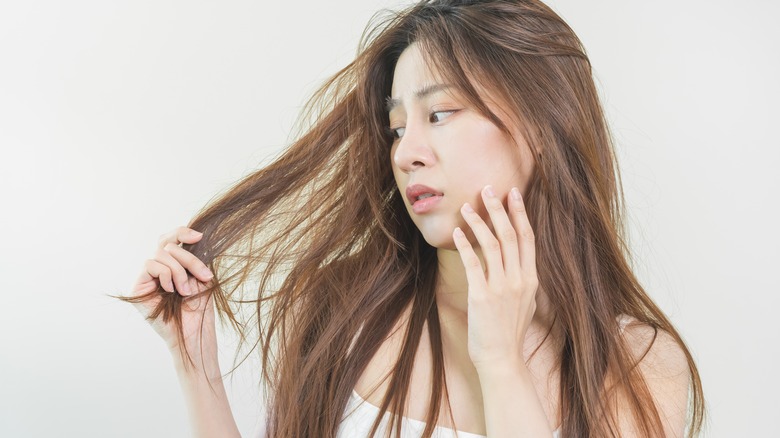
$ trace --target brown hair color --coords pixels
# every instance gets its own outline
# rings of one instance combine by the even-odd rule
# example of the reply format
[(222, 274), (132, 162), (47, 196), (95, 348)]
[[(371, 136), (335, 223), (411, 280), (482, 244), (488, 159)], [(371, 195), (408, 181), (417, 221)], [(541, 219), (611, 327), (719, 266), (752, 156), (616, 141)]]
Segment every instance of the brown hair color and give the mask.
[[(623, 223), (623, 194), (612, 140), (592, 77), (590, 61), (574, 31), (553, 11), (538, 0), (472, 1), (423, 1), (385, 19), (366, 32), (357, 59), (336, 74), (314, 95), (302, 117), (304, 133), (273, 163), (247, 176), (205, 208), (187, 225), (204, 233), (201, 241), (183, 247), (204, 261), (217, 276), (210, 293), (221, 316), (232, 322), (245, 342), (255, 327), (262, 352), (263, 378), (269, 389), (268, 437), (334, 437), (351, 393), (360, 375), (408, 304), (412, 306), (408, 329), (380, 412), (404, 413), (414, 356), (426, 321), (430, 332), (433, 380), (425, 437), (431, 437), (446, 390), (437, 306), (433, 292), (437, 273), (436, 250), (426, 243), (407, 214), (391, 170), (385, 99), (389, 96), (395, 64), (404, 48), (417, 41), (432, 63), (485, 116), (508, 133), (507, 125), (489, 110), (474, 84), (476, 79), (492, 96), (499, 96), (535, 154), (536, 169), (525, 203), (536, 238), (539, 284), (547, 293), (563, 335), (559, 366), (563, 437), (617, 437), (616, 423), (606, 402), (612, 391), (623, 391), (642, 436), (663, 436), (662, 421), (632, 354), (617, 331), (616, 316), (627, 313), (655, 330), (665, 330), (683, 349), (691, 372), (689, 435), (695, 435), (703, 428), (704, 404), (701, 382), (692, 355), (670, 321), (650, 299), (634, 275)], [(184, 298), (161, 290), (125, 301), (137, 302), (162, 296), (162, 300), (150, 317), (176, 321)], [(257, 278), (256, 293), (248, 297), (241, 287)], [(254, 303), (248, 316), (233, 305)], [(393, 422), (400, 431), (401, 416), (393, 413)]]

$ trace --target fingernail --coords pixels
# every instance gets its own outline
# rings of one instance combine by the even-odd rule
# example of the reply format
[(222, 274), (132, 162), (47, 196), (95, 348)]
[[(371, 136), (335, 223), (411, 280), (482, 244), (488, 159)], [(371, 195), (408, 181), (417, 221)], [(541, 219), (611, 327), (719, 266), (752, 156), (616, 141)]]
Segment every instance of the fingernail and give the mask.
[(190, 233), (195, 236), (199, 236), (203, 234), (204, 233), (193, 230), (190, 230)]
[(493, 191), (492, 186), (488, 185), (484, 188), (484, 190), (485, 194), (489, 197), (495, 197), (495, 195)]
[(511, 189), (511, 194), (512, 198), (516, 200), (520, 200), (521, 199), (521, 195), (519, 189), (515, 187)]
[(473, 208), (467, 203), (466, 202), (463, 206), (463, 210), (467, 212), (472, 213), (474, 212)]
[(205, 279), (210, 280), (212, 277), (213, 279), (213, 274), (209, 269), (205, 268), (201, 270), (201, 274)]
[(459, 237), (465, 237), (465, 236), (464, 232), (459, 228), (461, 227), (456, 227), (454, 231), (454, 234)]

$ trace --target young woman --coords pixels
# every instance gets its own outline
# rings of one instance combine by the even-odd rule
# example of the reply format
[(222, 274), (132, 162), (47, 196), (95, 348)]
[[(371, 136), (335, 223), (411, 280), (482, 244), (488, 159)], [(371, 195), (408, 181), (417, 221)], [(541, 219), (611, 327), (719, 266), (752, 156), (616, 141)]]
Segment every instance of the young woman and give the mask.
[[(172, 350), (198, 436), (239, 436), (223, 389), (217, 357), (214, 309), (235, 326), (244, 340), (256, 337), (262, 351), (263, 379), (268, 388), (266, 435), (270, 437), (427, 436), (545, 437), (674, 437), (699, 433), (705, 412), (701, 384), (693, 358), (673, 325), (647, 295), (632, 272), (622, 221), (623, 197), (612, 142), (592, 77), (590, 63), (578, 38), (560, 17), (538, 0), (455, 1), (437, 0), (420, 2), (368, 31), (357, 59), (333, 77), (313, 98), (305, 115), (310, 124), (280, 159), (242, 180), (205, 209), (188, 225), (163, 236), (126, 301), (136, 303)], [(253, 303), (248, 315), (240, 305)]]

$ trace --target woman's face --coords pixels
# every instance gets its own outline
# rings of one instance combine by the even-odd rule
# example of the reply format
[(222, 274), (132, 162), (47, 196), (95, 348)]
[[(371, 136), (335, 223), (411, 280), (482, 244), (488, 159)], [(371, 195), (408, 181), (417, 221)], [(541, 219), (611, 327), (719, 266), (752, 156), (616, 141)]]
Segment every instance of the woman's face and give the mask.
[[(460, 213), (461, 206), (467, 202), (491, 225), (480, 194), (485, 185), (492, 185), (494, 192), (506, 202), (507, 196), (512, 187), (518, 187), (524, 196), (534, 167), (533, 155), (518, 130), (512, 132), (521, 144), (517, 144), (490, 121), (470, 107), (454, 87), (449, 88), (426, 65), (417, 44), (411, 44), (401, 55), (395, 68), (390, 99), (388, 101), (390, 127), (394, 132), (395, 139), (391, 151), (391, 163), (396, 183), (404, 200), (408, 213), (429, 244), (440, 249), (455, 249), (451, 234), (458, 225), (469, 237), (473, 245), (477, 243)], [(501, 115), (497, 107), (484, 98), (493, 113)]]

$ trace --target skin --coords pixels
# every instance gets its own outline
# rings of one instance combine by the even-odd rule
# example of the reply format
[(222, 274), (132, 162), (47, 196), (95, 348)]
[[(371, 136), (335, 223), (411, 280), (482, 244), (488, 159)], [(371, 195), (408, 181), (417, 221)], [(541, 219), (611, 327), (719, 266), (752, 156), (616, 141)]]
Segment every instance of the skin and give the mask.
[[(206, 290), (214, 276), (203, 262), (191, 253), (180, 247), (180, 243), (196, 243), (202, 238), (202, 234), (187, 227), (179, 227), (160, 237), (153, 259), (148, 259), (133, 288), (133, 296), (142, 295), (155, 290), (161, 285), (164, 290), (171, 293), (178, 293), (186, 298), (181, 313), (184, 342), (192, 363), (182, 357), (182, 349), (172, 323), (166, 324), (159, 318), (149, 322), (155, 330), (168, 345), (186, 404), (194, 437), (241, 437), (240, 433), (232, 413), (219, 365), (217, 339), (213, 301), (209, 294), (197, 295)], [(159, 299), (137, 304), (137, 309), (146, 317), (158, 303)]]
[[(511, 137), (464, 104), (453, 89), (440, 90), (419, 100), (414, 94), (424, 86), (440, 83), (421, 59), (415, 44), (401, 55), (394, 77), (392, 95), (398, 104), (390, 114), (391, 127), (405, 129), (392, 148), (392, 167), (398, 186), (403, 192), (408, 184), (424, 184), (443, 192), (444, 196), (434, 212), (421, 215), (414, 214), (407, 200), (408, 212), (429, 243), (438, 248), (440, 278), (437, 296), (448, 375), (457, 376), (450, 384), (454, 413), (462, 430), (485, 432), (485, 419), (478, 370), (497, 376), (524, 359), (538, 345), (549, 324), (545, 318), (546, 301), (538, 289), (534, 265), (533, 238), (523, 206), (521, 192), (525, 191), (533, 171), (532, 155), (526, 143), (515, 144)], [(201, 336), (200, 325), (203, 306), (208, 306), (204, 323), (204, 345), (217, 346), (211, 301), (205, 296), (190, 296), (204, 290), (213, 275), (202, 262), (178, 244), (198, 242), (203, 236), (185, 226), (161, 236), (154, 258), (148, 260), (134, 287), (134, 295), (146, 294), (161, 285), (165, 291), (184, 295), (191, 307), (182, 309), (187, 351), (198, 355)], [(160, 323), (159, 319), (152, 324), (174, 354), (180, 351), (172, 325)], [(363, 393), (384, 372), (371, 364), (356, 389)], [(214, 350), (203, 353), (209, 375), (220, 375)], [(545, 433), (546, 419), (532, 385), (526, 384)], [(378, 363), (393, 355), (394, 339), (389, 339), (386, 354), (377, 355)], [(155, 301), (137, 305), (144, 314), (155, 307)], [(487, 243), (497, 250), (484, 256), (481, 248)], [(468, 300), (480, 296), (479, 305)], [(421, 359), (420, 364), (424, 369), (429, 360)], [(439, 111), (432, 122), (430, 117), (434, 110)], [(420, 382), (428, 378), (423, 374), (418, 374)], [(508, 196), (513, 187), (518, 196)]]
[[(541, 340), (552, 324), (549, 303), (536, 274), (534, 235), (522, 199), (534, 170), (533, 154), (518, 131), (509, 136), (467, 105), (454, 88), (439, 88), (420, 97), (420, 89), (445, 84), (426, 64), (414, 43), (401, 54), (394, 74), (389, 123), (398, 135), (392, 146), (390, 160), (397, 185), (403, 194), (409, 184), (424, 184), (443, 193), (441, 201), (431, 211), (416, 215), (406, 199), (408, 213), (428, 243), (437, 248), (440, 272), (435, 292), (439, 310), (450, 400), (460, 430), (492, 436), (549, 436), (560, 423), (555, 395), (559, 389), (548, 381), (556, 357), (550, 346), (559, 336), (555, 328), (543, 345)], [(186, 346), (197, 364), (204, 358), (206, 374), (221, 383), (217, 354), (213, 307), (208, 295), (198, 296), (214, 277), (205, 264), (178, 244), (199, 242), (202, 235), (184, 226), (160, 237), (154, 259), (148, 259), (132, 290), (135, 297), (152, 291), (160, 285), (167, 291), (188, 297), (182, 316)], [(661, 332), (656, 340), (648, 326), (629, 324), (624, 334), (639, 363), (663, 419), (666, 436), (683, 436), (689, 372), (683, 352), (669, 335)], [(239, 436), (223, 386), (215, 393), (200, 378), (177, 362), (177, 368), (194, 421), (193, 429), (204, 433), (198, 436)], [(372, 360), (355, 388), (364, 395), (381, 385), (400, 347), (399, 336), (391, 336)], [(410, 418), (424, 418), (427, 401), (424, 384), (430, 380), (430, 354), (425, 331), (412, 376)], [(175, 354), (181, 350), (172, 327), (157, 320), (151, 324)], [(619, 412), (619, 430), (624, 437), (638, 435), (629, 413)], [(144, 315), (158, 304), (154, 301), (136, 305)], [(483, 96), (495, 114), (504, 114), (489, 96)], [(377, 406), (383, 398), (382, 390), (368, 400)], [(620, 396), (609, 405), (617, 407), (626, 402)], [(212, 346), (200, 356), (201, 335), (205, 346)], [(208, 318), (201, 323), (203, 307)], [(530, 361), (531, 352), (542, 346)]]
[[(196, 243), (202, 238), (202, 234), (183, 225), (161, 236), (153, 259), (149, 259), (145, 262), (144, 267), (133, 288), (133, 296), (143, 295), (157, 289), (160, 284), (165, 291), (182, 294), (188, 297), (206, 289), (214, 275), (207, 266), (193, 254), (180, 247), (180, 243)], [(182, 320), (186, 344), (191, 354), (200, 354), (201, 322), (205, 305), (204, 335), (215, 342), (204, 342), (204, 345), (216, 345), (215, 327), (213, 315), (213, 301), (207, 296), (194, 296), (187, 300), (188, 305), (182, 307)], [(163, 339), (172, 352), (177, 352), (181, 349), (172, 323), (164, 324), (159, 317), (151, 325)], [(136, 308), (145, 316), (156, 307), (160, 299), (136, 304)], [(188, 276), (188, 272), (193, 274)]]
[[(389, 113), (390, 127), (397, 134), (391, 150), (391, 163), (396, 182), (402, 194), (411, 184), (423, 184), (444, 193), (442, 199), (433, 210), (422, 214), (414, 213), (409, 199), (404, 198), (407, 211), (429, 244), (437, 248), (442, 287), (437, 292), (437, 302), (453, 312), (467, 313), (469, 284), (483, 288), (488, 286), (484, 273), (465, 268), (480, 265), (490, 269), (485, 274), (494, 273), (492, 281), (500, 281), (499, 274), (507, 275), (507, 282), (520, 283), (522, 268), (527, 281), (533, 285), (526, 293), (534, 296), (537, 283), (532, 231), (525, 215), (522, 199), (532, 175), (534, 167), (533, 155), (520, 134), (515, 134), (519, 144), (467, 104), (453, 88), (446, 88), (420, 97), (418, 92), (433, 84), (443, 83), (426, 64), (417, 44), (413, 44), (400, 55), (393, 78), (392, 101), (399, 103)], [(481, 248), (502, 245), (499, 252), (486, 259)], [(518, 196), (508, 196), (514, 187)], [(482, 359), (476, 351), (474, 359), (478, 362)], [(530, 319), (522, 326), (527, 330)], [(521, 269), (521, 254), (525, 262)]]
[[(493, 436), (548, 436), (560, 423), (555, 386), (546, 383), (557, 359), (553, 349), (545, 348), (528, 360), (553, 322), (548, 301), (536, 274), (534, 235), (522, 199), (534, 170), (532, 151), (516, 129), (510, 137), (466, 104), (451, 87), (421, 96), (420, 91), (445, 82), (426, 63), (417, 44), (412, 44), (401, 55), (395, 69), (390, 101), (394, 104), (388, 120), (397, 135), (391, 151), (391, 163), (397, 185), (403, 194), (408, 184), (424, 184), (445, 194), (433, 210), (415, 215), (408, 198), (405, 207), (427, 242), (438, 249), (439, 273), (437, 294), (447, 375), (458, 375), (455, 416), (466, 430)], [(656, 339), (650, 326), (630, 323), (623, 334), (639, 363), (663, 420), (666, 436), (683, 436), (690, 373), (683, 352), (668, 333), (661, 332)], [(618, 408), (627, 403), (622, 393), (608, 403), (616, 410), (621, 436), (639, 435), (630, 413)], [(494, 114), (506, 114), (488, 94), (482, 96)], [(553, 328), (549, 342), (554, 345), (561, 334)]]
[[(535, 167), (533, 153), (518, 130), (509, 135), (499, 129), (489, 120), (470, 107), (454, 88), (445, 88), (420, 96), (419, 91), (446, 84), (425, 62), (417, 44), (413, 44), (401, 54), (394, 72), (391, 101), (396, 104), (389, 113), (389, 125), (396, 137), (391, 150), (391, 163), (397, 186), (402, 194), (411, 184), (424, 184), (445, 194), (434, 210), (424, 214), (415, 214), (409, 201), (405, 198), (406, 210), (429, 244), (437, 248), (441, 288), (437, 292), (437, 303), (455, 319), (465, 319), (468, 306), (467, 299), (468, 279), (453, 234), (457, 227), (464, 232), (478, 257), (482, 258), (481, 245), (467, 219), (480, 218), (492, 233), (495, 228), (487, 207), (493, 205), (500, 224), (508, 224), (497, 209), (500, 204), (508, 208), (511, 188), (516, 187), (521, 194), (526, 193)], [(538, 309), (534, 323), (546, 330), (552, 323), (544, 291), (538, 291), (536, 303)], [(518, 240), (517, 231), (505, 226), (505, 239)], [(485, 96), (489, 107), (497, 115), (505, 112)], [(495, 196), (486, 203), (482, 191), (488, 186)], [(462, 211), (464, 207), (474, 209), (478, 217)], [(520, 249), (516, 242), (510, 242), (513, 252)], [(526, 231), (530, 240), (534, 236), (529, 226)], [(496, 242), (488, 236), (488, 244)], [(529, 255), (529, 263), (535, 260)]]
[[(543, 291), (539, 290), (535, 259), (534, 237), (522, 199), (534, 171), (533, 154), (517, 130), (508, 135), (475, 110), (426, 63), (418, 45), (413, 43), (401, 55), (395, 68), (390, 99), (389, 125), (396, 137), (391, 149), (391, 164), (397, 186), (402, 194), (410, 184), (427, 185), (444, 195), (430, 211), (415, 213), (410, 199), (404, 197), (408, 213), (428, 243), (437, 248), (439, 271), (436, 293), (440, 316), (444, 354), (449, 374), (461, 376), (456, 397), (467, 402), (455, 411), (485, 413), (477, 416), (458, 415), (469, 425), (467, 430), (522, 431), (529, 436), (550, 436), (553, 430), (544, 407), (548, 402), (539, 398), (532, 382), (537, 378), (527, 365), (528, 358), (550, 326), (549, 304)], [(526, 412), (522, 430), (503, 423), (503, 407), (509, 404)], [(543, 354), (535, 371), (545, 376), (551, 367), (549, 356)], [(514, 380), (521, 390), (508, 394), (501, 386)], [(503, 113), (487, 95), (485, 100), (496, 115)]]

